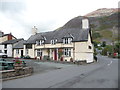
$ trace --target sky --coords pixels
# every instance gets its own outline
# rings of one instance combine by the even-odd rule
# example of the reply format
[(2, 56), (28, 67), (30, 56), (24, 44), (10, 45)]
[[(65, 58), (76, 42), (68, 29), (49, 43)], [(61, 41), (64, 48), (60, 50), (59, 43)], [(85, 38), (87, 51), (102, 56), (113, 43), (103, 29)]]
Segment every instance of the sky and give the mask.
[(52, 31), (62, 26), (66, 23), (71, 19), (78, 16), (83, 16), (95, 10), (102, 8), (118, 8), (118, 1), (120, 0), (0, 0), (0, 30), (7, 34), (10, 33), (12, 33), (15, 37), (20, 38), (24, 38), (26, 41), (32, 34), (32, 30), (33, 26), (36, 26), (38, 29), (38, 33), (42, 32), (51, 31)]

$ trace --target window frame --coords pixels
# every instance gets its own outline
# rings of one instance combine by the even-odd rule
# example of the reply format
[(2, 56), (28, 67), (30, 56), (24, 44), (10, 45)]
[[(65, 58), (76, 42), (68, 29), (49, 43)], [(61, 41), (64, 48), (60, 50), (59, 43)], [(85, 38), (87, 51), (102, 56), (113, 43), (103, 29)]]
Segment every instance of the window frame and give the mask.
[(26, 53), (28, 56), (29, 52), (29, 49), (26, 49)]
[(63, 38), (63, 44), (71, 44), (72, 42), (72, 38), (70, 37), (68, 38)]
[(19, 49), (16, 49), (16, 54), (19, 54)]
[(44, 45), (45, 41), (46, 40), (38, 40), (37, 42), (36, 40), (36, 45), (39, 46), (40, 45)]
[(41, 49), (37, 49), (37, 57), (39, 57), (43, 55), (43, 53)]
[(6, 55), (8, 51), (6, 50), (4, 50), (4, 52)]
[(64, 56), (69, 57), (71, 57), (71, 48), (64, 48)]
[(7, 48), (7, 44), (5, 44), (4, 46), (5, 50)]
[(57, 43), (57, 39), (52, 39), (51, 42), (52, 45), (55, 45)]

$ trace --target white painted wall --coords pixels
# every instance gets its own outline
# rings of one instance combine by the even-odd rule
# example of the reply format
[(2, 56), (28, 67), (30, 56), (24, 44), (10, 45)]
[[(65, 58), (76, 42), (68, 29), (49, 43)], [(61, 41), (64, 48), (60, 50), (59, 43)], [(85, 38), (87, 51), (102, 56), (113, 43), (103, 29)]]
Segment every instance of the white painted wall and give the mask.
[(4, 48), (4, 45), (0, 45), (0, 51), (1, 49), (3, 53), (5, 49), (6, 51), (7, 49), (7, 53), (8, 57), (13, 57), (12, 44), (7, 44), (7, 48)]
[(6, 48), (7, 52), (8, 57), (13, 57), (12, 44), (7, 44), (7, 50)]
[(32, 44), (32, 49), (28, 49), (28, 54), (26, 54), (26, 45), (24, 45), (23, 54), (24, 56), (28, 55), (32, 58), (35, 58), (36, 53), (35, 50), (35, 44)]
[(0, 45), (0, 49), (3, 53), (4, 51), (4, 45)]
[(19, 57), (20, 59), (21, 55), (21, 50), (24, 50), (22, 49), (18, 49), (19, 50), (19, 54), (16, 53), (17, 49), (16, 49), (13, 50), (14, 54), (13, 57), (16, 58), (14, 57)]
[[(86, 42), (75, 42), (75, 60), (85, 60), (88, 62), (86, 63), (90, 63), (93, 62), (94, 58), (93, 59), (94, 48), (91, 42), (91, 39), (89, 34), (88, 36), (88, 41)], [(87, 47), (89, 46), (93, 47), (90, 49)]]

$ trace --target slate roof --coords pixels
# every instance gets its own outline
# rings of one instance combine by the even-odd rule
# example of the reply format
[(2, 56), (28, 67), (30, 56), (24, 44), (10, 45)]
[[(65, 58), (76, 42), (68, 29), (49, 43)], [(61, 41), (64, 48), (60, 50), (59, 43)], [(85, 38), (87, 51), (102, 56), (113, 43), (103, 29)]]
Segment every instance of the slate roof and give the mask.
[(32, 35), (27, 41), (27, 42), (23, 44), (35, 44), (37, 39), (38, 40), (39, 40), (43, 38), (42, 36), (44, 36), (46, 38), (45, 43), (46, 44), (50, 43), (51, 40), (55, 38), (57, 39), (57, 43), (61, 43), (62, 42), (62, 38), (65, 37), (69, 36), (73, 36), (74, 38), (73, 37), (73, 42), (75, 42), (80, 41), (78, 42), (83, 41), (87, 41), (88, 40), (88, 36), (90, 29), (83, 30), (82, 27), (82, 19), (85, 18), (80, 16), (78, 17), (77, 17), (71, 20), (62, 27), (56, 30), (50, 32), (38, 33), (36, 35)]
[(18, 42), (24, 39), (11, 39), (13, 40), (9, 40), (2, 43), (3, 44), (13, 44)]
[(27, 42), (24, 40), (22, 40), (20, 41), (13, 46), (13, 49), (23, 49), (24, 48), (23, 43)]

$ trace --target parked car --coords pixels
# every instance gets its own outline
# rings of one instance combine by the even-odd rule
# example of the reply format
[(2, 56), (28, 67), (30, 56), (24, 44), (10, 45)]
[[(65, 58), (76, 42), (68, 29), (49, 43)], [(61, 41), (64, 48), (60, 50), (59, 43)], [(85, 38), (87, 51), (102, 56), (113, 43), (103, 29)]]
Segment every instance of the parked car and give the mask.
[(9, 70), (14, 69), (14, 63), (12, 62), (4, 61), (0, 61), (0, 70)]
[(0, 61), (7, 61), (3, 58), (0, 58)]
[(0, 52), (0, 58), (7, 58), (8, 57), (7, 54), (6, 54), (2, 52)]
[(27, 56), (23, 56), (22, 58), (26, 59), (30, 59), (31, 58), (28, 54)]

